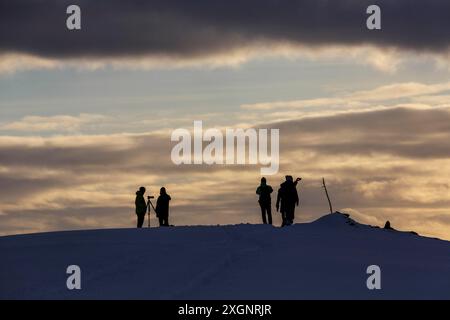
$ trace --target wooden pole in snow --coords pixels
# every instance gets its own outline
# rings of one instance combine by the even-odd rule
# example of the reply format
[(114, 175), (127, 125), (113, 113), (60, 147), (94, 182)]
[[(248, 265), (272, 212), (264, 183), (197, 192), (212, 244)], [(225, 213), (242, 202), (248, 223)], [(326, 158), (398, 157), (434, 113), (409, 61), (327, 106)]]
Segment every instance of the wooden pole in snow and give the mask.
[(335, 212), (333, 210), (331, 201), (326, 187), (325, 180), (323, 177), (323, 186), (325, 190), (326, 196), (329, 204), (330, 212), (331, 213)]

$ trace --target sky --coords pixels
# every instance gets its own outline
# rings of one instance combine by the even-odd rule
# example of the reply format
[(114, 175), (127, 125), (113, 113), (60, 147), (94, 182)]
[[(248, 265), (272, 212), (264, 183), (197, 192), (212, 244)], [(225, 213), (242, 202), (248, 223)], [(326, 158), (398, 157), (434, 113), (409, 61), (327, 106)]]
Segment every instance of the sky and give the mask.
[[(303, 177), (299, 190), (301, 204), (296, 216), (299, 223), (311, 221), (329, 212), (321, 181), (325, 176), (334, 208), (351, 214), (359, 222), (382, 226), (388, 219), (395, 228), (415, 231), (428, 236), (450, 239), (450, 102), (450, 4), (446, 1), (376, 1), (381, 8), (382, 30), (368, 30), (366, 8), (373, 3), (365, 0), (325, 1), (278, 1), (274, 0), (244, 1), (112, 1), (0, 0), (0, 235), (75, 229), (130, 227), (135, 226), (134, 203), (135, 191), (143, 184), (154, 196), (162, 185), (172, 197), (170, 221), (176, 225), (201, 225), (259, 223), (261, 219), (255, 191), (261, 177), (258, 165), (174, 165), (171, 161), (171, 132), (177, 128), (192, 129), (194, 120), (202, 120), (205, 128), (271, 128), (280, 130), (280, 172), (267, 180), (276, 190), (286, 174)], [(81, 30), (69, 31), (66, 27), (66, 6), (77, 3), (81, 9)], [(276, 224), (280, 224), (279, 214), (274, 213)]]

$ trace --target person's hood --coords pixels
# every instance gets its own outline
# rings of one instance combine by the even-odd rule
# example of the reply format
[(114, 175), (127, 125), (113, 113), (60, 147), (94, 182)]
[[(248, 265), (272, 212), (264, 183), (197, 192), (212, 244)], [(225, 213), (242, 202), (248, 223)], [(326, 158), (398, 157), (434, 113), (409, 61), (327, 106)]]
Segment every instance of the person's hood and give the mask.
[(139, 189), (136, 193), (137, 196), (141, 195), (142, 197), (143, 194)]

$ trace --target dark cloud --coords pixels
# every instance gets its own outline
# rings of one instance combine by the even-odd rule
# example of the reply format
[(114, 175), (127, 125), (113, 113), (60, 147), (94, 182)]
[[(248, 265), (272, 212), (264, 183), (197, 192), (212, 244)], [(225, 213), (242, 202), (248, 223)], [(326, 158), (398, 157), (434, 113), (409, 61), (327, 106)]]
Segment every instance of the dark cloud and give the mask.
[(58, 177), (53, 177), (35, 178), (23, 176), (18, 178), (17, 174), (4, 174), (0, 174), (0, 188), (2, 191), (0, 195), (0, 202), (3, 204), (9, 203), (10, 204), (16, 204), (29, 195), (34, 195), (52, 188), (59, 189), (63, 188), (65, 186), (69, 186), (72, 184), (62, 176)]
[[(175, 57), (200, 57), (250, 45), (255, 42), (283, 42), (313, 46), (370, 44), (416, 50), (440, 52), (448, 49), (450, 34), (450, 2), (443, 0), (414, 1), (404, 0), (342, 0), (338, 1), (318, 0), (279, 1), (275, 0), (253, 0), (239, 1), (205, 0), (190, 1), (180, 0), (131, 0), (127, 1), (111, 0), (1, 0), (0, 5), (0, 52), (24, 52), (43, 56), (58, 57), (154, 55), (167, 55)], [(82, 31), (69, 33), (65, 26), (65, 8), (71, 4), (79, 4), (82, 9)], [(368, 6), (375, 3), (382, 7), (383, 31), (369, 32), (365, 26), (366, 16), (365, 11)]]
[[(450, 111), (446, 109), (423, 109), (393, 108), (392, 109), (349, 113), (303, 119), (285, 122), (262, 125), (259, 127), (280, 129), (281, 159), (288, 157), (290, 152), (311, 151), (324, 155), (358, 155), (385, 154), (412, 159), (447, 159), (450, 155)], [(124, 135), (47, 138), (33, 143), (34, 138), (15, 138), (11, 140), (6, 137), (0, 140), (0, 167), (31, 168), (35, 170), (68, 170), (74, 174), (85, 173), (95, 174), (100, 171), (138, 173), (143, 171), (156, 173), (167, 172), (174, 175), (188, 173), (208, 173), (229, 169), (229, 167), (213, 166), (175, 166), (170, 160), (171, 150), (175, 143), (170, 141), (169, 132), (167, 136), (151, 134), (128, 136)], [(233, 166), (234, 171), (250, 171), (252, 166)]]
[[(210, 166), (177, 166), (171, 162), (171, 151), (176, 142), (171, 142), (170, 135), (164, 136), (152, 134), (146, 134), (137, 136), (119, 136), (111, 135), (108, 139), (102, 136), (78, 137), (70, 137), (54, 139), (50, 138), (43, 144), (30, 144), (34, 139), (23, 138), (23, 142), (15, 139), (16, 143), (3, 143), (0, 136), (0, 167), (26, 168), (36, 170), (59, 170), (68, 171), (75, 175), (82, 174), (93, 174), (107, 171), (111, 173), (118, 173), (125, 172), (131, 174), (143, 172), (158, 174), (164, 172), (171, 175), (184, 174), (192, 172), (205, 173), (216, 171), (218, 167)], [(245, 171), (249, 170), (250, 165), (233, 166), (236, 171)], [(226, 170), (226, 167), (219, 167), (219, 170)], [(79, 144), (79, 139), (85, 142)], [(9, 141), (6, 136), (4, 141)]]
[(353, 113), (291, 121), (270, 125), (274, 128), (279, 128), (281, 133), (282, 150), (312, 150), (324, 155), (376, 155), (385, 154), (412, 159), (448, 159), (450, 155), (450, 112), (446, 109), (425, 110), (402, 108), (395, 108), (391, 109), (357, 113)]

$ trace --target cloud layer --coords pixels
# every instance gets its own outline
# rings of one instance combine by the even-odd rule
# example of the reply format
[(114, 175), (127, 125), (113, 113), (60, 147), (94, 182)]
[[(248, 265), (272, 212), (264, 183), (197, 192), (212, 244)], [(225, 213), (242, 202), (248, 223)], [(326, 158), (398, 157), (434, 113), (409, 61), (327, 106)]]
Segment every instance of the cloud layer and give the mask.
[(71, 132), (76, 132), (83, 127), (94, 124), (106, 118), (100, 115), (86, 114), (81, 114), (78, 116), (66, 116), (68, 115), (46, 117), (38, 116), (27, 116), (20, 120), (2, 125), (0, 125), (0, 130), (5, 131), (38, 132)]
[(384, 31), (377, 33), (370, 32), (365, 28), (366, 8), (374, 2), (367, 0), (318, 1), (314, 0), (285, 1), (255, 0), (240, 2), (227, 2), (216, 0), (203, 0), (192, 2), (177, 0), (128, 1), (106, 0), (91, 1), (81, 0), (76, 3), (82, 8), (83, 28), (81, 32), (68, 32), (65, 27), (65, 8), (74, 1), (49, 0), (37, 1), (14, 0), (2, 2), (0, 18), (1, 51), (24, 52), (46, 56), (113, 56), (153, 54), (174, 55), (204, 55), (210, 52), (220, 52), (255, 42), (283, 42), (312, 45), (355, 44), (372, 43), (376, 45), (400, 47), (405, 49), (440, 51), (448, 49), (450, 24), (450, 4), (445, 0), (415, 1), (400, 0), (396, 1), (381, 0), (376, 2), (382, 9)]
[[(147, 186), (153, 195), (160, 186), (166, 186), (173, 198), (172, 217), (175, 224), (202, 224), (259, 222), (259, 212), (254, 191), (259, 179), (259, 166), (174, 166), (170, 160), (170, 135), (149, 133), (140, 135), (70, 136), (40, 138), (34, 137), (0, 137), (0, 212), (1, 233), (6, 234), (46, 230), (134, 226), (134, 192), (141, 185)], [(450, 203), (450, 184), (447, 179), (450, 174), (450, 142), (450, 108), (420, 109), (393, 107), (388, 109), (310, 117), (285, 122), (263, 125), (281, 129), (281, 159), (280, 174), (269, 178), (269, 182), (276, 188), (286, 173), (302, 176), (304, 180), (300, 187), (301, 198), (300, 221), (309, 221), (327, 212), (327, 205), (320, 183), (321, 177), (326, 177), (335, 207), (348, 211), (363, 222), (381, 225), (388, 218), (396, 227), (415, 230), (425, 234), (448, 238), (449, 222), (445, 219)], [(275, 221), (279, 222), (279, 216), (275, 213)]]
[[(258, 55), (277, 54), (294, 54), (307, 48), (312, 49), (373, 47), (384, 50), (369, 55), (373, 64), (383, 68), (388, 50), (397, 50), (436, 54), (448, 58), (450, 21), (450, 4), (444, 0), (417, 1), (399, 0), (395, 1), (385, 0), (376, 1), (382, 10), (382, 31), (369, 31), (366, 27), (366, 8), (374, 2), (370, 0), (343, 0), (339, 1), (313, 0), (282, 1), (262, 0), (237, 1), (203, 0), (192, 2), (177, 0), (128, 1), (110, 0), (100, 0), (96, 1), (80, 0), (76, 2), (82, 9), (82, 31), (71, 32), (66, 29), (66, 8), (74, 1), (60, 0), (29, 1), (25, 0), (5, 0), (0, 5), (0, 51), (3, 60), (8, 60), (8, 54), (14, 54), (33, 68), (49, 68), (61, 66), (61, 61), (82, 63), (93, 68), (107, 61), (112, 64), (123, 66), (128, 64), (148, 67), (165, 61), (169, 64), (182, 66), (204, 62), (211, 65), (236, 64)], [(17, 58), (0, 65), (3, 70), (27, 69), (23, 64), (16, 65)], [(400, 59), (391, 52), (388, 59)], [(358, 55), (358, 59), (364, 60), (364, 55)]]

